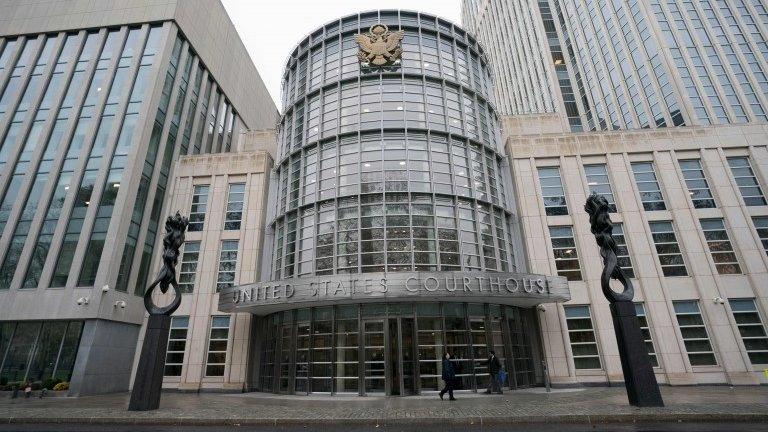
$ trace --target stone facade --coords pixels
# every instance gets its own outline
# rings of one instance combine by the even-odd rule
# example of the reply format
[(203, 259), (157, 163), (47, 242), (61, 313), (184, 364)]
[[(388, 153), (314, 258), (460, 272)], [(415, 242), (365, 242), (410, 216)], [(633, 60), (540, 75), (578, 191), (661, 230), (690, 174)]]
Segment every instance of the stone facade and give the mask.
[[(728, 157), (747, 157), (763, 192), (768, 182), (768, 125), (696, 127), (625, 132), (581, 133), (536, 133), (508, 136), (506, 144), (519, 201), (519, 209), (531, 272), (557, 274), (548, 226), (572, 226), (583, 280), (569, 282), (572, 299), (563, 305), (546, 305), (539, 316), (552, 380), (555, 384), (605, 383), (623, 380), (608, 303), (601, 293), (600, 282), (601, 260), (583, 205), (593, 185), (587, 183), (584, 165), (605, 163), (618, 212), (610, 214), (614, 223), (622, 223), (634, 271), (635, 302), (643, 302), (659, 366), (655, 368), (659, 382), (673, 385), (719, 383), (735, 385), (766, 383), (763, 364), (753, 364), (748, 356), (729, 299), (754, 299), (764, 330), (768, 308), (768, 256), (752, 218), (768, 215), (768, 205), (746, 206), (728, 163)], [(716, 359), (716, 366), (691, 366), (676, 317), (673, 301), (692, 300), (697, 301)], [(577, 369), (574, 364), (564, 306), (589, 305), (602, 368)], [(689, 276), (664, 277), (648, 225), (656, 221), (672, 221)], [(722, 219), (740, 266), (740, 274), (718, 274), (700, 223), (701, 219)], [(653, 162), (667, 210), (644, 211), (631, 163)], [(538, 167), (559, 167), (568, 214), (548, 216), (543, 202)], [(715, 208), (697, 208), (692, 204), (679, 160), (699, 160), (715, 203)], [(537, 127), (528, 125), (528, 132)]]

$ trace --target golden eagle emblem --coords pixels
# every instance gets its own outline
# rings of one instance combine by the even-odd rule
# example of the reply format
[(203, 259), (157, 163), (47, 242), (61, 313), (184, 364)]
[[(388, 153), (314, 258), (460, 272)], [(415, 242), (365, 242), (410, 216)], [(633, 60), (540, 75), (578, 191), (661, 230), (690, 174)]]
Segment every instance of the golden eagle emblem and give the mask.
[(402, 53), (401, 44), (404, 35), (403, 31), (390, 32), (385, 24), (376, 24), (370, 27), (368, 34), (359, 34), (355, 35), (355, 39), (360, 49), (358, 56), (361, 62), (368, 65), (383, 66), (392, 64), (399, 60)]

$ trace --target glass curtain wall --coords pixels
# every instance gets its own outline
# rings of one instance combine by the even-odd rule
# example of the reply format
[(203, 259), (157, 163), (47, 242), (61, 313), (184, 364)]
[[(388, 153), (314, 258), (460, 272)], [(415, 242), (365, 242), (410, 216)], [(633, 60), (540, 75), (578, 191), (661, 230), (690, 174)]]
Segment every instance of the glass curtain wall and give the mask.
[(83, 327), (83, 321), (28, 321), (24, 322), (0, 322), (0, 380), (1, 384), (30, 382), (37, 383), (52, 379), (64, 381), (69, 381), (71, 376), (78, 348)]
[(442, 386), (442, 356), (446, 351), (452, 356), (460, 382), (459, 390), (484, 391), (489, 383), (488, 367), (484, 362), (493, 349), (509, 376), (504, 387), (516, 388), (537, 385), (536, 343), (534, 339), (537, 326), (533, 310), (501, 305), (453, 303), (376, 304), (344, 305), (278, 312), (262, 318), (260, 333), (264, 335), (261, 344), (258, 390), (292, 394), (323, 393), (373, 395), (405, 395), (436, 391)]

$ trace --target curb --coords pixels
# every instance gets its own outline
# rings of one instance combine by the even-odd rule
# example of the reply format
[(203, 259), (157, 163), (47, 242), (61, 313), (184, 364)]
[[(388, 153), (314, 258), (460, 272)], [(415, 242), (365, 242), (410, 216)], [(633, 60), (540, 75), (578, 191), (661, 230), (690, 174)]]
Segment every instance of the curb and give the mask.
[(312, 418), (308, 419), (290, 418), (246, 418), (242, 419), (228, 418), (173, 418), (109, 417), (56, 418), (14, 417), (0, 418), (0, 424), (84, 424), (109, 425), (178, 426), (296, 426), (307, 425), (320, 426), (341, 424), (359, 426), (406, 426), (433, 425), (437, 423), (458, 426), (549, 423), (562, 424), (622, 424), (655, 422), (670, 423), (768, 423), (768, 413), (728, 414), (681, 413), (677, 414), (635, 414), (577, 415), (498, 417), (484, 417), (449, 418), (437, 417), (413, 418), (389, 418), (385, 419), (369, 418), (358, 419), (340, 418)]

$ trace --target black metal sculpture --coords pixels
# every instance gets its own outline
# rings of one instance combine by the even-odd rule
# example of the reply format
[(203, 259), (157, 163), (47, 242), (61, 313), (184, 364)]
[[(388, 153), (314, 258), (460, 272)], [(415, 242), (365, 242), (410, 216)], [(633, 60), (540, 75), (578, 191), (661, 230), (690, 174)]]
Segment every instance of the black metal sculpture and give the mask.
[[(156, 279), (148, 287), (144, 295), (144, 303), (149, 315), (141, 353), (128, 409), (132, 411), (156, 410), (159, 406), (171, 318), (171, 314), (180, 306), (181, 298), (176, 278), (176, 265), (178, 261), (179, 251), (184, 242), (188, 219), (177, 212), (174, 216), (168, 216), (165, 225), (166, 234), (163, 239), (163, 265)], [(170, 286), (174, 287), (174, 298), (168, 306), (162, 307), (155, 305), (152, 299), (152, 293), (158, 285), (163, 294), (167, 293)]]
[[(613, 227), (609, 214), (609, 204), (603, 196), (592, 193), (587, 199), (584, 209), (590, 216), (591, 231), (594, 235), (602, 256), (604, 265), (601, 277), (601, 287), (604, 294), (609, 301), (612, 315), (628, 398), (631, 405), (642, 407), (658, 407), (664, 405), (642, 335), (633, 302), (634, 290), (631, 282), (617, 264), (617, 246), (612, 235)], [(615, 292), (610, 285), (610, 279), (617, 279), (623, 287), (623, 292)]]

